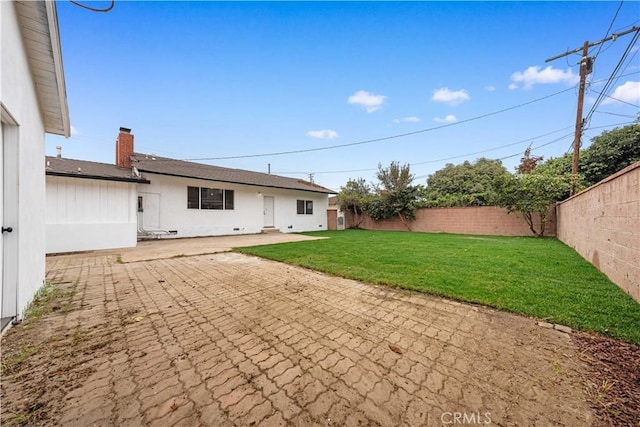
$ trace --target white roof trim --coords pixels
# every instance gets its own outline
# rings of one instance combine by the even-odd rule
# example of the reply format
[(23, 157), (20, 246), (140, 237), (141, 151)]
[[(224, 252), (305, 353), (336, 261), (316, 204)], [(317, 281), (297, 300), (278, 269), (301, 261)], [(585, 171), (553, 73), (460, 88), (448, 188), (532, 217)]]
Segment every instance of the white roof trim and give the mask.
[(56, 6), (55, 2), (51, 0), (26, 1), (22, 0), (14, 3), (30, 68), (33, 79), (44, 126), (45, 132), (70, 137), (70, 122), (63, 66)]
[(57, 82), (59, 103), (62, 111), (63, 136), (70, 137), (70, 117), (69, 113), (65, 79), (64, 74), (63, 62), (56, 6), (55, 1), (49, 0), (45, 2), (47, 10), (47, 14), (51, 39), (53, 57), (55, 69), (56, 83)]

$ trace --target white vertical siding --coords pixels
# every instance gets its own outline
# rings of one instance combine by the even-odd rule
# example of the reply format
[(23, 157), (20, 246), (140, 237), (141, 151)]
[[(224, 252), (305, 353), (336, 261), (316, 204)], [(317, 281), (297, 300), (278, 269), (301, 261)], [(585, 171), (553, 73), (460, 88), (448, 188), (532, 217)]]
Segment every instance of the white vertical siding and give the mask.
[(47, 202), (46, 213), (46, 253), (54, 253), (136, 246), (137, 241), (136, 206), (136, 183), (52, 176), (47, 176), (46, 181)]

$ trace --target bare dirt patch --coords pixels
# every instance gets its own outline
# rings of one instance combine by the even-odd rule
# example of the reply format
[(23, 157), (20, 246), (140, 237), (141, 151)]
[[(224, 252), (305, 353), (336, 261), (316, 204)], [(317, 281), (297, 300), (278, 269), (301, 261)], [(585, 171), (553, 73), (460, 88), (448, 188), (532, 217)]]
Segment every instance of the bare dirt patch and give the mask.
[(78, 325), (65, 324), (65, 317), (81, 307), (83, 302), (73, 300), (74, 287), (71, 283), (47, 284), (33, 302), (22, 323), (11, 328), (2, 338), (2, 345), (0, 398), (2, 402), (2, 411), (0, 423), (4, 426), (39, 425), (54, 425), (60, 411), (65, 405), (65, 397), (67, 393), (81, 386), (86, 378), (96, 371), (98, 367), (108, 361), (108, 355), (119, 348), (119, 333), (115, 325), (94, 325), (89, 328)]
[(583, 333), (574, 333), (573, 338), (580, 352), (581, 359), (585, 362), (587, 368), (584, 374), (586, 381), (586, 391), (591, 405), (603, 425), (612, 426), (640, 426), (640, 347), (599, 335)]

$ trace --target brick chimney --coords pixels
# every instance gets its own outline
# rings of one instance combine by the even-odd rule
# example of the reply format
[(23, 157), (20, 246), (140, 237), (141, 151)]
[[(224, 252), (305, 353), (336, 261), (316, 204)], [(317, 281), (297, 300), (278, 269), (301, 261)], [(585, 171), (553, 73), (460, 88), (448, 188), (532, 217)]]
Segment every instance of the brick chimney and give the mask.
[(116, 141), (116, 165), (121, 168), (131, 168), (131, 156), (134, 152), (134, 137), (131, 133), (131, 129), (120, 127), (118, 137)]

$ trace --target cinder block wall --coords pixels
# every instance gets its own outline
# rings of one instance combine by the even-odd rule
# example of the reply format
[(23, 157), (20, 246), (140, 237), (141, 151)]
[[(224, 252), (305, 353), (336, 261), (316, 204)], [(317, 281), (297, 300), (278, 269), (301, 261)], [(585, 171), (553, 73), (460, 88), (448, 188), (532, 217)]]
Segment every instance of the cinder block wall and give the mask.
[[(528, 225), (520, 213), (508, 213), (505, 208), (495, 207), (459, 207), (457, 208), (431, 208), (419, 210), (416, 215), (416, 220), (405, 224), (398, 219), (376, 222), (366, 215), (359, 227), (364, 229), (375, 230), (388, 230), (426, 232), (438, 232), (487, 235), (524, 236), (534, 236)], [(545, 232), (545, 236), (556, 236), (556, 226), (555, 209), (550, 207)], [(346, 218), (347, 227), (354, 227), (359, 220), (347, 213)], [(539, 221), (536, 215), (535, 221), (538, 225)]]
[(636, 300), (640, 302), (640, 161), (557, 205), (558, 230), (557, 237), (566, 244), (572, 247)]

